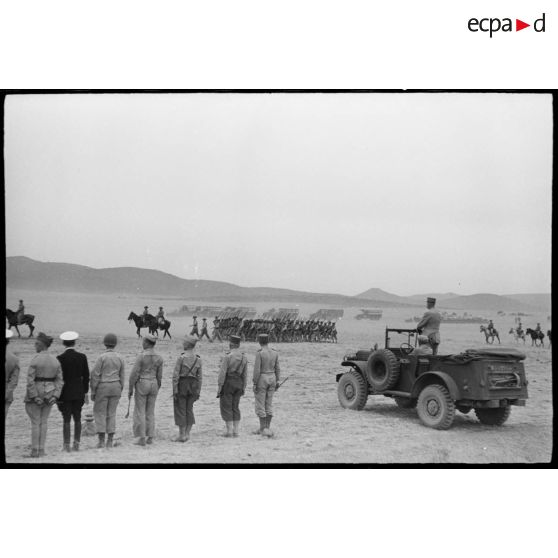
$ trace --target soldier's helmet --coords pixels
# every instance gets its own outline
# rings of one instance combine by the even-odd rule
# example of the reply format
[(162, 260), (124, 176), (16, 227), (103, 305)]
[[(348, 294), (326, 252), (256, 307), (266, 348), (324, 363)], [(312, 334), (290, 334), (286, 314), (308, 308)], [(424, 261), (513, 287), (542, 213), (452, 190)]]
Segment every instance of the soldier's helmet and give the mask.
[(114, 333), (109, 333), (104, 336), (103, 343), (106, 346), (111, 347), (115, 347), (117, 344), (117, 337)]

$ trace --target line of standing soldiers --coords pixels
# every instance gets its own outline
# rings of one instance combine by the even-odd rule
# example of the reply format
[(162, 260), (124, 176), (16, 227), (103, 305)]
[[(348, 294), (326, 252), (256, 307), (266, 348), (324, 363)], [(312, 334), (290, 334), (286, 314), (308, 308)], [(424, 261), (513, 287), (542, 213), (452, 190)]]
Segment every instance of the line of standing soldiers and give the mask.
[(262, 334), (268, 335), (271, 342), (337, 342), (337, 335), (336, 324), (331, 321), (320, 320), (284, 319), (252, 319), (228, 318), (223, 324), (215, 317), (214, 324), (213, 338), (221, 340), (229, 338), (232, 334), (240, 337), (242, 341), (254, 341)]
[[(56, 357), (47, 352), (54, 339), (40, 331), (35, 341), (36, 354), (29, 366), (25, 399), (26, 410), (31, 420), (31, 457), (44, 457), (48, 420), (51, 409), (56, 403), (63, 417), (63, 451), (70, 451), (72, 418), (74, 422), (74, 434), (73, 451), (79, 451), (81, 434), (81, 413), (90, 388), (96, 432), (98, 437), (97, 448), (113, 448), (116, 429), (116, 411), (125, 387), (125, 364), (123, 358), (116, 352), (117, 336), (109, 332), (103, 339), (105, 350), (98, 358), (90, 374), (86, 355), (73, 349), (79, 334), (71, 331), (60, 335), (66, 351)], [(128, 399), (134, 398), (133, 427), (134, 443), (143, 446), (153, 443), (155, 432), (155, 403), (162, 381), (164, 359), (154, 351), (157, 338), (147, 334), (142, 341), (143, 352), (136, 358), (128, 383)], [(186, 442), (195, 421), (193, 406), (200, 396), (202, 381), (202, 360), (193, 351), (198, 339), (188, 335), (183, 342), (184, 351), (177, 360), (172, 377), (174, 420), (180, 431), (173, 441)], [(240, 351), (240, 337), (232, 335), (229, 344), (230, 349), (220, 361), (217, 396), (220, 400), (220, 413), (226, 425), (225, 437), (237, 437), (239, 433), (240, 414), (239, 403), (245, 392), (248, 378), (246, 355)], [(255, 411), (261, 425), (254, 433), (272, 437), (271, 424), (273, 395), (280, 382), (280, 370), (278, 352), (268, 347), (268, 335), (260, 335), (252, 379), (255, 396)], [(7, 348), (13, 333), (6, 329), (6, 389), (5, 418), (7, 417), (19, 376), (19, 359)]]

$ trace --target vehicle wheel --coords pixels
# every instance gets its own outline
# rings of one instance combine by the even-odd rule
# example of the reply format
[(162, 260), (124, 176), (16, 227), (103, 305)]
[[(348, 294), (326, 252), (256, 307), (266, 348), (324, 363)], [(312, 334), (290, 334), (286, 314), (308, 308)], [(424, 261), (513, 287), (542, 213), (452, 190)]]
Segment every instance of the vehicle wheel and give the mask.
[(453, 422), (455, 414), (455, 405), (446, 387), (442, 385), (437, 384), (426, 386), (420, 393), (418, 398), (417, 409), (419, 417), (424, 424), (429, 427), (442, 430), (450, 427)]
[(461, 405), (456, 405), (457, 411), (458, 409), (461, 413), (466, 414), (470, 412), (472, 408), (473, 407)]
[(368, 359), (367, 364), (367, 379), (369, 383), (375, 391), (379, 392), (387, 390), (393, 387), (397, 382), (399, 378), (399, 362), (393, 353), (388, 349), (380, 349), (373, 352)]
[(368, 387), (365, 380), (360, 373), (352, 370), (342, 375), (338, 383), (338, 398), (342, 407), (353, 410), (362, 410), (366, 403), (368, 396)]
[(511, 413), (511, 406), (505, 406), (507, 407), (491, 408), (481, 408), (475, 409), (475, 413), (477, 417), (482, 424), (489, 425), (493, 425), (500, 426), (504, 424), (509, 417)]
[(405, 409), (413, 409), (415, 408), (417, 404), (417, 400), (404, 397), (394, 397), (395, 403), (396, 403), (398, 407)]

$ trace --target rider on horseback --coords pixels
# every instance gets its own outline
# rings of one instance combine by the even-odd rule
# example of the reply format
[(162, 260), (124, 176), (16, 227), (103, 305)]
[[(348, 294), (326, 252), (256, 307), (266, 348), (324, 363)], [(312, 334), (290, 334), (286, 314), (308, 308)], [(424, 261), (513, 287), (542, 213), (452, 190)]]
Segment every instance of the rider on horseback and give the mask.
[(23, 323), (25, 311), (23, 300), (19, 300), (19, 303), (18, 308), (16, 312), (17, 323), (18, 325), (22, 325)]
[(157, 320), (159, 325), (164, 326), (165, 322), (164, 312), (163, 307), (159, 307), (159, 311), (157, 315)]
[(148, 306), (144, 306), (144, 310), (142, 316), (144, 327), (147, 327), (148, 323), (147, 324), (149, 315)]
[(487, 329), (490, 335), (494, 335), (494, 325), (492, 319), (490, 319), (488, 324)]

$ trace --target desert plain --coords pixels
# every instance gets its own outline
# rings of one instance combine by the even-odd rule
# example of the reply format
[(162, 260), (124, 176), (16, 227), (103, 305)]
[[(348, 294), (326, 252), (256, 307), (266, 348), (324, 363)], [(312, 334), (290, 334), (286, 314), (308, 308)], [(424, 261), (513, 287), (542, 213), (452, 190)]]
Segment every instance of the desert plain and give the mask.
[[(389, 397), (369, 396), (365, 409), (359, 412), (343, 409), (337, 399), (336, 373), (344, 371), (340, 364), (344, 355), (359, 348), (371, 348), (376, 342), (382, 347), (386, 327), (414, 327), (404, 320), (424, 312), (420, 307), (384, 308), (380, 321), (354, 320), (359, 308), (345, 308), (344, 317), (337, 322), (339, 343), (285, 343), (272, 345), (279, 351), (283, 378), (290, 377), (274, 397), (273, 437), (268, 438), (252, 434), (258, 425), (251, 386), (252, 367), (258, 344), (249, 342), (241, 344), (249, 360), (249, 382), (245, 397), (241, 401), (241, 430), (239, 438), (225, 438), (216, 395), (219, 360), (229, 345), (225, 342), (199, 342), (195, 350), (202, 357), (204, 378), (200, 400), (194, 406), (196, 421), (189, 442), (177, 443), (170, 440), (177, 430), (173, 420), (171, 376), (175, 362), (182, 349), (181, 338), (190, 331), (191, 317), (170, 317), (172, 340), (160, 338), (155, 349), (164, 359), (163, 383), (156, 404), (156, 437), (153, 445), (142, 447), (133, 444), (132, 418), (125, 419), (128, 401), (125, 391), (117, 411), (116, 448), (95, 449), (96, 436), (83, 436), (80, 452), (62, 452), (62, 417), (55, 406), (50, 415), (45, 457), (32, 460), (26, 457), (30, 450), (30, 423), (23, 404), (27, 369), (35, 351), (26, 326), (20, 327), (22, 338), (13, 337), (9, 346), (20, 358), (20, 378), (5, 425), (5, 457), (8, 464), (157, 464), (327, 464), (546, 463), (552, 458), (552, 352), (545, 338), (545, 348), (532, 347), (530, 339), (518, 345), (508, 333), (515, 317), (472, 308), (468, 312), (493, 318), (503, 345), (524, 350), (529, 396), (526, 407), (514, 407), (508, 421), (501, 427), (481, 425), (472, 412), (466, 415), (457, 411), (453, 426), (448, 431), (438, 431), (423, 426), (414, 410), (399, 409)], [(207, 301), (190, 301), (145, 296), (60, 293), (7, 289), (7, 306), (13, 309), (19, 298), (24, 298), (27, 312), (35, 315), (36, 332), (43, 331), (56, 338), (49, 352), (57, 355), (64, 350), (58, 335), (64, 330), (75, 330), (81, 334), (75, 349), (86, 354), (91, 368), (103, 348), (101, 341), (104, 334), (110, 331), (119, 336), (118, 352), (125, 358), (127, 379), (141, 346), (133, 324), (125, 320), (131, 310), (139, 314), (145, 304), (153, 310), (162, 305), (168, 313), (184, 304), (215, 304)], [(478, 324), (442, 324), (440, 354), (449, 354), (486, 345)], [(551, 328), (548, 313), (535, 312), (523, 318), (524, 327), (532, 327), (539, 321), (545, 331)], [(260, 313), (272, 307), (295, 305), (271, 302), (251, 304), (219, 301), (218, 305), (255, 306)], [(300, 315), (307, 316), (321, 306), (300, 303)], [(83, 408), (83, 415), (93, 412), (91, 403)]]

